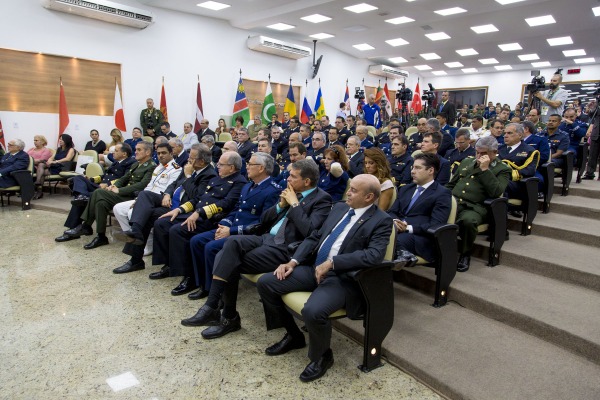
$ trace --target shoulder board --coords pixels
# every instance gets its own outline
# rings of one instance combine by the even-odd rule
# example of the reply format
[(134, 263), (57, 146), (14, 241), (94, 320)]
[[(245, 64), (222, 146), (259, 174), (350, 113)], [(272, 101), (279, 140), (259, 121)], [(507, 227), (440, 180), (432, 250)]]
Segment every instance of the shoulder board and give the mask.
[(233, 181), (227, 181), (227, 183), (232, 184), (233, 184)]
[(173, 162), (172, 165), (175, 169), (179, 169), (180, 167), (177, 163)]

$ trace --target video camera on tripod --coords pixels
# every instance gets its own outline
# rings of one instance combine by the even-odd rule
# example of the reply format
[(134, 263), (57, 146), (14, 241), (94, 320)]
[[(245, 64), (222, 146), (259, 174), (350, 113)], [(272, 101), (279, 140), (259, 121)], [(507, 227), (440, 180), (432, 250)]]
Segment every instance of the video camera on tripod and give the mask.
[(366, 100), (365, 99), (365, 94), (364, 89), (361, 89), (361, 87), (355, 87), (355, 93), (354, 98), (360, 101)]
[(533, 94), (545, 89), (545, 79), (544, 77), (539, 75), (540, 71), (532, 71), (531, 74), (533, 77), (531, 83), (526, 86), (526, 90), (530, 93)]
[(431, 83), (429, 83), (428, 86), (429, 86), (429, 90), (425, 90), (422, 95), (421, 98), (422, 100), (428, 102), (430, 105), (436, 97), (435, 92), (435, 90)]
[(396, 100), (401, 102), (404, 104), (412, 100), (412, 92), (413, 91), (408, 88), (406, 88), (404, 83), (400, 83), (397, 85), (401, 87), (401, 89), (396, 92)]

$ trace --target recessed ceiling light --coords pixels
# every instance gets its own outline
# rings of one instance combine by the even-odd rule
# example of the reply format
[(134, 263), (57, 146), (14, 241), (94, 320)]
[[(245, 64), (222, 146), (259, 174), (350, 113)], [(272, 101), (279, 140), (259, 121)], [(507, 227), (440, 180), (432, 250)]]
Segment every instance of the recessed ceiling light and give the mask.
[(430, 40), (435, 41), (448, 39), (452, 38), (450, 36), (443, 32), (439, 32), (435, 33), (427, 34), (425, 36), (429, 38)]
[(499, 30), (492, 24), (488, 24), (486, 25), (476, 26), (469, 28), (478, 34), (488, 33), (491, 32), (495, 32)]
[(525, 20), (529, 26), (533, 27), (543, 25), (549, 24), (556, 23), (556, 22), (552, 15), (547, 15), (543, 16), (530, 18), (526, 18)]
[(585, 50), (583, 49), (577, 49), (575, 50), (567, 50), (563, 51), (564, 56), (566, 57), (585, 56), (586, 54)]
[(466, 12), (468, 11), (464, 9), (459, 7), (455, 7), (451, 8), (445, 9), (434, 11), (434, 12), (440, 15), (445, 16)]
[(397, 64), (407, 62), (407, 60), (405, 58), (401, 57), (395, 57), (393, 58), (389, 58), (388, 60), (392, 62)]
[(512, 67), (509, 65), (501, 65), (499, 66), (498, 66), (493, 67), (497, 70), (501, 71), (508, 70), (512, 70)]
[(230, 5), (213, 1), (208, 1), (201, 3), (197, 4), (197, 6), (217, 11), (230, 7)]
[(539, 58), (539, 56), (537, 54), (533, 53), (529, 54), (527, 54), (519, 55), (518, 58), (522, 61), (527, 61), (538, 60)]
[(456, 50), (457, 53), (462, 56), (466, 56), (475, 55), (479, 54), (476, 50), (472, 48), (467, 48), (469, 49), (464, 49)]
[(363, 44), (359, 44), (353, 45), (353, 47), (361, 51), (371, 50), (375, 48), (374, 47), (366, 43), (361, 43)]
[(424, 70), (431, 70), (432, 68), (430, 66), (426, 65), (415, 65), (414, 68), (421, 71)]
[(502, 44), (497, 46), (502, 50), (505, 51), (507, 51), (522, 50), (522, 48), (519, 43), (509, 43), (507, 44)]
[(465, 66), (462, 63), (458, 62), (449, 62), (444, 64), (450, 68), (457, 68)]
[(434, 75), (439, 76), (447, 75), (448, 74), (444, 71), (442, 70), (438, 70), (436, 71), (432, 71), (433, 76)]
[(327, 33), (319, 33), (317, 34), (310, 35), (311, 38), (322, 40), (322, 39), (326, 39), (334, 37), (335, 36)]
[(414, 19), (404, 16), (400, 17), (399, 17), (391, 19), (385, 20), (385, 22), (396, 25), (406, 23), (413, 22), (414, 20)]
[(595, 58), (591, 57), (587, 58), (574, 59), (575, 64), (591, 63), (595, 62)]
[(600, 6), (598, 7), (596, 7), (592, 8), (592, 10), (595, 16), (600, 16)]
[(502, 5), (505, 5), (520, 2), (526, 0), (494, 0), (497, 2)]
[(440, 59), (441, 57), (435, 53), (424, 53), (419, 55), (426, 60), (431, 60)]
[(394, 39), (386, 40), (386, 44), (387, 43), (392, 46), (395, 47), (403, 45), (409, 44), (409, 42), (401, 38), (398, 38)]
[(551, 66), (551, 63), (547, 61), (542, 61), (544, 62), (534, 62), (530, 64), (534, 67), (547, 67)]
[(475, 68), (466, 68), (461, 70), (465, 73), (474, 73), (479, 71)]
[(290, 29), (295, 28), (295, 26), (283, 23), (276, 23), (278, 24), (273, 24), (266, 27), (268, 28), (276, 30), (281, 30), (281, 31)]
[(344, 9), (355, 13), (361, 13), (370, 11), (378, 9), (379, 8), (365, 3), (361, 3), (352, 6), (344, 7)]
[(312, 15), (307, 16), (300, 18), (303, 20), (314, 23), (318, 23), (331, 20), (332, 18), (318, 14), (314, 14)]
[(550, 46), (555, 46), (562, 45), (573, 44), (573, 42), (570, 36), (569, 36), (564, 37), (546, 39)]
[(497, 59), (493, 58), (489, 58), (485, 59), (479, 59), (478, 61), (482, 64), (486, 65), (491, 64), (498, 64), (499, 62)]

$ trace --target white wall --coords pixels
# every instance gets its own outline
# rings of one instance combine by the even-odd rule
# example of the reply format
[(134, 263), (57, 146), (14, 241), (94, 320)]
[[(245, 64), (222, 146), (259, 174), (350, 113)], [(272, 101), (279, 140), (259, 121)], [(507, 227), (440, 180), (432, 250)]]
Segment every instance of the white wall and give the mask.
[[(352, 98), (354, 86), (360, 86), (363, 77), (366, 85), (377, 86), (379, 78), (368, 74), (369, 61), (354, 58), (319, 42), (316, 53), (324, 55), (319, 74), (315, 80), (310, 79), (312, 58), (293, 60), (249, 50), (246, 46), (246, 38), (253, 33), (233, 28), (224, 21), (185, 14), (142, 5), (132, 0), (120, 0), (120, 2), (152, 11), (158, 21), (148, 28), (141, 30), (44, 9), (38, 0), (2, 0), (3, 33), (0, 37), (0, 47), (26, 51), (40, 52), (122, 64), (122, 85), (121, 90), (127, 127), (129, 131), (139, 124), (139, 112), (145, 105), (145, 98), (152, 97), (159, 104), (161, 84), (161, 76), (165, 76), (165, 86), (169, 117), (174, 132), (181, 133), (184, 121), (194, 122), (197, 75), (200, 75), (204, 112), (213, 127), (220, 115), (231, 115), (240, 68), (244, 79), (265, 80), (270, 72), (272, 82), (288, 83), (291, 76), (294, 84), (303, 84), (308, 77), (308, 103), (313, 107), (320, 77), (327, 113), (334, 116), (345, 90), (345, 82), (348, 77)], [(0, 111), (6, 138), (21, 137), (30, 147), (35, 134), (44, 134), (51, 144), (56, 143), (58, 126), (58, 114), (44, 114)], [(91, 128), (100, 129), (102, 139), (109, 139), (108, 131), (113, 127), (113, 118), (70, 114), (69, 133), (73, 135), (77, 146), (83, 148)], [(413, 90), (418, 76), (411, 76), (406, 84)], [(303, 98), (295, 100), (300, 112)], [(389, 88), (395, 88), (397, 83), (389, 80)], [(69, 88), (65, 86), (68, 104)]]

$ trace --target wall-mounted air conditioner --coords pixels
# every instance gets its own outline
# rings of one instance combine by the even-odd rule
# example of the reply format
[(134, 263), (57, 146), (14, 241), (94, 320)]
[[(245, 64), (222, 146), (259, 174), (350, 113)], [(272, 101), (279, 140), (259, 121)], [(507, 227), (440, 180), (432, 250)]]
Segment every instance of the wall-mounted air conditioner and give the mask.
[(155, 18), (150, 11), (145, 10), (104, 0), (41, 0), (43, 7), (49, 9), (114, 23), (142, 29), (155, 22)]
[(249, 49), (293, 59), (298, 59), (312, 55), (312, 50), (307, 47), (301, 46), (291, 43), (278, 40), (263, 36), (256, 36), (247, 38), (247, 45)]
[(409, 72), (384, 65), (370, 65), (369, 68), (369, 73), (379, 76), (385, 77), (402, 79), (404, 78), (408, 78)]

